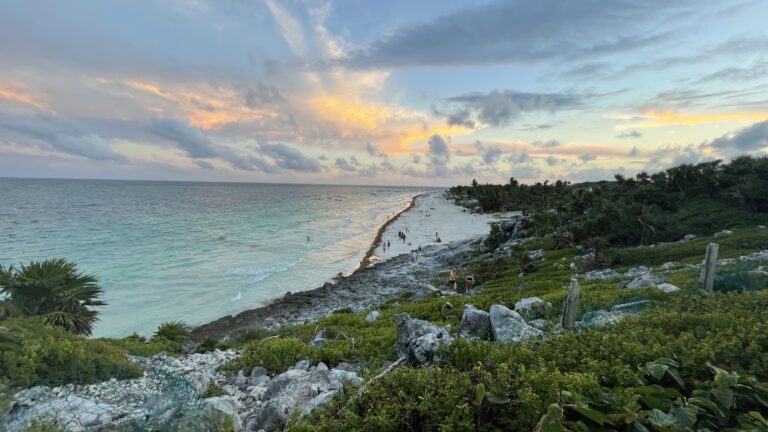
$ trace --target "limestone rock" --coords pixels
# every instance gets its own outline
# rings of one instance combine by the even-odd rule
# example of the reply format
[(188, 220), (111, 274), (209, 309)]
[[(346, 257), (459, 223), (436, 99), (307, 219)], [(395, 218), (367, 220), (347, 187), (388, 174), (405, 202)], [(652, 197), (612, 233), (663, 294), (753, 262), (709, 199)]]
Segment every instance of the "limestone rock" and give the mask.
[(663, 292), (668, 293), (672, 293), (677, 292), (681, 290), (680, 288), (672, 284), (668, 283), (661, 283), (656, 286), (656, 288), (657, 288)]
[(238, 400), (231, 396), (223, 396), (210, 398), (204, 400), (205, 408), (215, 413), (220, 413), (222, 418), (231, 417), (233, 420), (233, 430), (236, 432), (242, 431), (243, 427), (242, 421), (238, 415)]
[(655, 287), (661, 282), (658, 277), (650, 274), (644, 274), (632, 280), (632, 281), (627, 284), (627, 288), (632, 289), (640, 288), (645, 287)]
[(469, 304), (465, 304), (461, 320), (458, 331), (458, 335), (469, 337), (476, 337), (482, 339), (489, 339), (492, 333), (490, 318), (489, 313), (478, 309)]
[(378, 320), (380, 316), (380, 312), (377, 310), (373, 310), (375, 311), (372, 311), (366, 315), (365, 320), (366, 322), (370, 323), (374, 322)]
[(577, 323), (577, 328), (582, 329), (602, 328), (610, 324), (620, 321), (625, 316), (622, 314), (601, 310), (586, 313), (582, 318), (582, 320)]
[(529, 297), (520, 300), (515, 303), (514, 310), (526, 319), (534, 319), (543, 317), (547, 311), (552, 309), (552, 304), (543, 300), (538, 297)]
[(626, 314), (633, 313), (639, 313), (643, 311), (646, 307), (650, 305), (650, 300), (640, 300), (638, 301), (632, 302), (616, 305), (611, 308), (611, 312), (616, 313)]
[(453, 340), (450, 335), (450, 326), (440, 327), (434, 325), (426, 321), (412, 318), (407, 314), (400, 314), (396, 330), (398, 338), (394, 348), (396, 352), (399, 356), (405, 356), (412, 364), (427, 364), (432, 362), (438, 357), (438, 350), (440, 343), (449, 343)]
[(490, 320), (494, 338), (501, 343), (505, 343), (525, 341), (534, 338), (539, 338), (543, 335), (542, 331), (528, 325), (520, 314), (502, 305), (491, 305), (490, 312)]

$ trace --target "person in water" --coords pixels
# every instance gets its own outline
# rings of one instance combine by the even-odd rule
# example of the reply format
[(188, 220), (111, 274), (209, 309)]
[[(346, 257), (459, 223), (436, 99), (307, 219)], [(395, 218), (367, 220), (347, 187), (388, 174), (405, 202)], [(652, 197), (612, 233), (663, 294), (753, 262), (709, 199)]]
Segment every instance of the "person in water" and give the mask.
[(449, 285), (451, 289), (451, 290), (455, 291), (457, 287), (456, 280), (457, 276), (455, 267), (450, 271), (449, 278)]
[(465, 284), (465, 291), (468, 293), (473, 289), (475, 281), (472, 273), (468, 273), (466, 277)]
[(308, 244), (310, 241), (310, 236), (308, 235), (306, 237), (307, 239)]

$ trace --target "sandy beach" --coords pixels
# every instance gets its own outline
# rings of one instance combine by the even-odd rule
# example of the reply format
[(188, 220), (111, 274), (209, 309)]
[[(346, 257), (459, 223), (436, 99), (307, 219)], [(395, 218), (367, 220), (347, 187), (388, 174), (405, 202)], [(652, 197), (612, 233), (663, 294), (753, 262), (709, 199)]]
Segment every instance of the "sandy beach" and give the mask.
[[(377, 307), (388, 300), (409, 292), (414, 299), (439, 291), (446, 292), (446, 286), (433, 286), (435, 276), (463, 263), (463, 255), (473, 251), (471, 243), (489, 234), (489, 223), (508, 218), (516, 213), (483, 215), (474, 214), (446, 200), (441, 190), (417, 196), (408, 208), (397, 214), (381, 227), (371, 248), (371, 264), (363, 263), (360, 268), (349, 276), (339, 278), (315, 289), (287, 294), (268, 304), (198, 326), (191, 333), (187, 349), (192, 349), (195, 344), (207, 336), (221, 338), (233, 330), (245, 326), (254, 326), (274, 328), (284, 325), (299, 324), (319, 319), (339, 309), (348, 308), (357, 313)], [(423, 249), (415, 261), (409, 256), (410, 251), (419, 247)], [(405, 242), (398, 237), (398, 232), (404, 232), (406, 236)], [(391, 246), (384, 250), (383, 242), (387, 240)], [(436, 232), (441, 242), (436, 241)]]
[[(399, 215), (392, 223), (387, 226), (382, 236), (380, 244), (375, 245), (374, 254), (371, 261), (383, 261), (393, 257), (408, 253), (415, 249), (476, 238), (488, 234), (489, 230), (489, 224), (507, 218), (512, 214), (475, 214), (464, 208), (455, 205), (444, 198), (441, 190), (420, 195), (416, 197), (413, 207)], [(405, 234), (405, 241), (397, 235), (401, 232)]]

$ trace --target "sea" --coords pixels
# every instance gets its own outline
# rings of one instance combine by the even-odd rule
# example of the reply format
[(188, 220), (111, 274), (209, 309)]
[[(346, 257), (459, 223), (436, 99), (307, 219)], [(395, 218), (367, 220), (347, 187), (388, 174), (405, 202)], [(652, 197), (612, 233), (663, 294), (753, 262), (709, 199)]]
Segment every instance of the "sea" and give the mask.
[(136, 333), (149, 336), (164, 321), (183, 321), (193, 326), (256, 307), (285, 294), (318, 287), (339, 274), (349, 274), (357, 268), (379, 229), (393, 214), (408, 206), (413, 196), (428, 190), (424, 188), (272, 184), (38, 179), (0, 179), (0, 265), (21, 264), (34, 260), (63, 257), (76, 263), (79, 270), (96, 276), (108, 305), (101, 308), (93, 336), (120, 337)]

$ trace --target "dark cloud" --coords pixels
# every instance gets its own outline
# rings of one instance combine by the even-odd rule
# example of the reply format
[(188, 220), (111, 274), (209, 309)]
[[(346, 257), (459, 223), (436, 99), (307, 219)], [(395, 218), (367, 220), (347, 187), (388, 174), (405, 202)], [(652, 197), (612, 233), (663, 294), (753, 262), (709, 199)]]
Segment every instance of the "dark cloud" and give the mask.
[(633, 146), (633, 148), (628, 152), (628, 156), (632, 157), (636, 157), (639, 154), (637, 146)]
[(559, 159), (551, 155), (549, 156), (547, 156), (546, 161), (549, 166), (553, 166), (557, 165), (560, 161)]
[(479, 154), (486, 165), (491, 165), (497, 162), (500, 157), (503, 153), (500, 147), (496, 145), (484, 146), (478, 139), (474, 144), (477, 149)]
[(527, 151), (523, 151), (519, 152), (514, 152), (507, 157), (507, 161), (511, 164), (523, 164), (527, 163), (531, 161), (531, 157)]
[(692, 11), (697, 3), (691, 0), (645, 0), (632, 2), (607, 0), (584, 0), (576, 2), (563, 2), (559, 0), (501, 0), (462, 9), (439, 17), (429, 22), (402, 26), (361, 48), (352, 50), (344, 62), (349, 65), (360, 67), (444, 66), (513, 63), (526, 64), (555, 59), (588, 57), (626, 51), (658, 43), (668, 37), (669, 33), (653, 30), (660, 18), (677, 12)]
[(214, 169), (214, 167), (212, 163), (206, 160), (196, 160), (195, 163), (201, 168), (210, 170)]
[(731, 67), (725, 68), (702, 77), (699, 81), (701, 82), (716, 81), (724, 81), (731, 82), (748, 81), (758, 79), (768, 76), (768, 61), (761, 61), (753, 63), (750, 67), (743, 68), (739, 67)]
[(339, 169), (346, 172), (353, 172), (357, 171), (357, 168), (351, 164), (345, 159), (341, 158), (337, 158), (334, 165)]
[(535, 141), (531, 143), (533, 145), (537, 147), (544, 148), (552, 148), (561, 146), (561, 143), (557, 140), (552, 139), (554, 140), (542, 141)]
[[(473, 124), (477, 121), (497, 127), (506, 125), (523, 114), (529, 112), (555, 112), (559, 110), (574, 108), (582, 105), (585, 97), (569, 94), (545, 93), (530, 93), (516, 92), (509, 90), (496, 90), (486, 94), (473, 93), (452, 97), (445, 100), (457, 107), (457, 110), (447, 116), (448, 124)], [(457, 118), (451, 118), (457, 114), (461, 115)]]
[(244, 103), (249, 107), (256, 108), (277, 103), (285, 102), (287, 100), (274, 85), (266, 85), (259, 82), (256, 86), (247, 88), (243, 90)]
[(528, 124), (524, 125), (520, 128), (517, 130), (524, 131), (530, 131), (549, 130), (555, 127), (557, 125), (553, 123), (545, 123), (543, 124)]
[(596, 159), (597, 157), (597, 155), (592, 153), (587, 153), (579, 156), (578, 157), (581, 161), (586, 162), (588, 162)]
[(298, 150), (281, 143), (269, 144), (264, 143), (259, 146), (261, 153), (271, 158), (275, 161), (275, 165), (280, 168), (298, 172), (318, 172), (322, 171), (322, 166), (316, 159), (306, 156)]
[(622, 132), (615, 137), (618, 138), (623, 139), (626, 138), (640, 138), (643, 136), (641, 132), (634, 130), (630, 130), (632, 131), (626, 131)]
[(220, 149), (198, 129), (191, 127), (187, 123), (173, 119), (155, 119), (150, 122), (148, 131), (156, 136), (175, 143), (189, 156), (193, 158), (215, 158), (220, 156)]
[(111, 160), (115, 161), (124, 160), (123, 156), (118, 154), (113, 151), (108, 141), (96, 134), (85, 132), (75, 125), (53, 116), (43, 115), (39, 115), (31, 117), (12, 117), (0, 118), (0, 128), (36, 140), (39, 144), (48, 149), (93, 160)]
[(729, 155), (741, 153), (758, 151), (764, 148), (768, 147), (768, 121), (763, 121), (739, 130), (734, 133), (725, 135), (712, 141), (709, 146), (714, 147)]
[(365, 144), (365, 148), (367, 152), (370, 156), (385, 156), (379, 152), (378, 146), (370, 142), (369, 142)]

